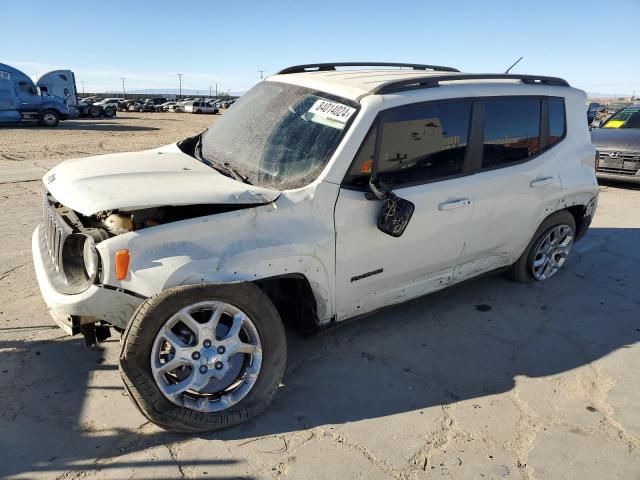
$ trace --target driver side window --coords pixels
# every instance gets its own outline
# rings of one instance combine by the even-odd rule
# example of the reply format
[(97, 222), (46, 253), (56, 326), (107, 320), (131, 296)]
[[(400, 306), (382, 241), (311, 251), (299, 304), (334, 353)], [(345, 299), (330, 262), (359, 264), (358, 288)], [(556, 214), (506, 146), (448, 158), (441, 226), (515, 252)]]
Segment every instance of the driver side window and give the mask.
[[(445, 178), (462, 173), (467, 149), (471, 116), (472, 101), (454, 101), (412, 105), (393, 109), (385, 113), (381, 118), (381, 135), (377, 155), (377, 179), (389, 185), (400, 185), (432, 181)], [(347, 183), (354, 186), (367, 184), (373, 167), (377, 130), (374, 126), (368, 134), (347, 176)]]

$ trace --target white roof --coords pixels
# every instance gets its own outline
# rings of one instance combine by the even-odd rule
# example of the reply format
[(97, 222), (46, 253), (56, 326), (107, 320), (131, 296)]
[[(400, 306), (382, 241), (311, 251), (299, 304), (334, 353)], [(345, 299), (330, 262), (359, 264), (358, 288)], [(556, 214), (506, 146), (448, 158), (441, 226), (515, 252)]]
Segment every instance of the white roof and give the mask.
[[(397, 69), (380, 69), (338, 70), (330, 71), (319, 71), (278, 75), (271, 76), (266, 80), (293, 84), (330, 93), (353, 100), (358, 100), (363, 96), (370, 94), (378, 87), (390, 82), (435, 76), (449, 76), (464, 75), (464, 72), (435, 71), (427, 70)], [(462, 80), (454, 83), (461, 84), (477, 83), (486, 84), (492, 83), (505, 84), (521, 84), (520, 79), (479, 79), (475, 80)]]

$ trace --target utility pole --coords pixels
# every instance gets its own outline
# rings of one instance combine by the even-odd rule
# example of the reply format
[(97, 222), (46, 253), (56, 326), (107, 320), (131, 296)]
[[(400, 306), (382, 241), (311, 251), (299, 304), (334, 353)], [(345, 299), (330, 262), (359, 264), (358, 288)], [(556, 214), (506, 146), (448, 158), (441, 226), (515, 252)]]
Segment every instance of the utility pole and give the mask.
[(85, 82), (83, 81), (81, 81), (82, 87), (82, 92), (84, 96), (85, 93)]
[(215, 95), (217, 98), (218, 94), (218, 84), (216, 81), (215, 86)]
[(263, 78), (264, 70), (258, 70), (258, 71), (260, 74), (260, 79), (263, 80), (264, 76)]
[(210, 84), (209, 89), (209, 97), (213, 96), (212, 95), (212, 87)]
[(126, 98), (125, 81), (126, 77), (121, 77), (122, 83), (123, 96), (126, 100)]
[(181, 93), (182, 79), (182, 75), (184, 74), (178, 73), (177, 75), (179, 78), (179, 97), (180, 99), (182, 95)]

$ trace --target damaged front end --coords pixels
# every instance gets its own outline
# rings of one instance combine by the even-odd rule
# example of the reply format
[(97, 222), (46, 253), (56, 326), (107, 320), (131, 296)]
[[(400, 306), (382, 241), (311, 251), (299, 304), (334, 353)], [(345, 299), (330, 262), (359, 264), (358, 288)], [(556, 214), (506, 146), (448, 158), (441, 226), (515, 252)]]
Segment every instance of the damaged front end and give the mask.
[[(44, 176), (44, 219), (34, 234), (32, 244), (35, 268), (41, 291), (51, 313), (58, 324), (70, 334), (82, 333), (89, 344), (105, 338), (111, 325), (119, 330), (125, 328), (133, 312), (146, 296), (129, 290), (115, 273), (112, 256), (116, 253), (104, 243), (115, 237), (166, 224), (261, 206), (276, 201), (281, 191), (247, 184), (220, 172), (192, 157), (177, 145), (173, 144), (157, 149), (131, 153), (121, 153), (69, 160), (58, 165)], [(134, 290), (138, 288), (134, 285), (127, 285)]]
[[(49, 192), (44, 191), (44, 219), (34, 235), (34, 259), (41, 289), (53, 317), (61, 328), (70, 335), (82, 334), (87, 345), (93, 345), (110, 337), (110, 327), (121, 331), (137, 306), (146, 297), (104, 283), (104, 263), (97, 248), (100, 243), (117, 236), (170, 223), (254, 207), (262, 204), (243, 204), (158, 206), (148, 208), (103, 210), (90, 215), (85, 215), (61, 203)], [(82, 299), (85, 305), (70, 305), (66, 299), (82, 298), (93, 295), (94, 289), (101, 293), (106, 292), (119, 303), (118, 308), (113, 308), (113, 301), (92, 303)], [(66, 297), (63, 302), (47, 298), (47, 291), (52, 293), (48, 296)]]

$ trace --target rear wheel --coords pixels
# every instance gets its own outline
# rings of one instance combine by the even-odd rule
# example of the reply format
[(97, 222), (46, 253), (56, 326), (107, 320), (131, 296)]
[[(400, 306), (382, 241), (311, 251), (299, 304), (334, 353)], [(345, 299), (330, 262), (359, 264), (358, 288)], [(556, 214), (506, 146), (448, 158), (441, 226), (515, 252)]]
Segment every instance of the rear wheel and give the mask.
[(551, 215), (540, 225), (524, 253), (512, 267), (510, 273), (512, 278), (517, 281), (526, 283), (536, 281), (543, 281), (555, 275), (565, 263), (573, 245), (576, 229), (575, 220), (572, 214), (566, 210), (562, 210)]
[(269, 406), (280, 384), (286, 361), (286, 344), (283, 326), (276, 309), (267, 296), (255, 285), (248, 283), (239, 283), (231, 285), (204, 285), (179, 287), (165, 291), (145, 301), (135, 313), (124, 335), (120, 360), (120, 369), (126, 387), (134, 403), (149, 420), (168, 430), (193, 432), (215, 430), (241, 423), (259, 414)]
[(110, 118), (115, 116), (116, 115), (116, 111), (114, 107), (106, 107), (103, 112), (104, 116)]
[(102, 112), (100, 107), (95, 106), (91, 106), (88, 113), (90, 118), (98, 118), (101, 114)]

